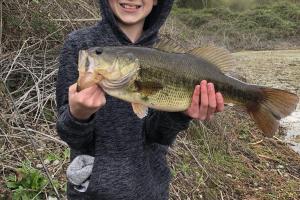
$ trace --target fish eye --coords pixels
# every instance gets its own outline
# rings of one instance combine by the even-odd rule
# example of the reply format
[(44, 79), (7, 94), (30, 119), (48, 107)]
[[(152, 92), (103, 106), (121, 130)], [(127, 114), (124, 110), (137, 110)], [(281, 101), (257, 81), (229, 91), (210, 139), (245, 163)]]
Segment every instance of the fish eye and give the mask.
[(100, 55), (104, 52), (103, 51), (101, 48), (97, 48), (95, 52), (97, 56), (98, 55)]

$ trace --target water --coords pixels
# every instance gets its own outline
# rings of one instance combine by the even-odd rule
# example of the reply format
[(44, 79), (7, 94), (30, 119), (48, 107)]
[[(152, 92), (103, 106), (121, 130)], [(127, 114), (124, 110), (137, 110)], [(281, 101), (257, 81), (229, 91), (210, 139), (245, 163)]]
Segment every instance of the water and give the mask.
[[(229, 71), (233, 71), (246, 78), (249, 83), (251, 83), (277, 88), (284, 89), (296, 93), (300, 97), (300, 50), (277, 50), (273, 51), (249, 51), (234, 53), (234, 56), (237, 60), (237, 66), (233, 69), (223, 69)], [(289, 143), (294, 150), (300, 153), (300, 105), (298, 105), (296, 111), (289, 116), (281, 120), (281, 125), (286, 128), (287, 132), (286, 136), (283, 139)]]
[(300, 109), (298, 105), (298, 108), (296, 112), (292, 113), (292, 115), (287, 117), (281, 121), (282, 126), (286, 127), (287, 129), (287, 134), (284, 139), (289, 143), (291, 144), (291, 148), (300, 153)]

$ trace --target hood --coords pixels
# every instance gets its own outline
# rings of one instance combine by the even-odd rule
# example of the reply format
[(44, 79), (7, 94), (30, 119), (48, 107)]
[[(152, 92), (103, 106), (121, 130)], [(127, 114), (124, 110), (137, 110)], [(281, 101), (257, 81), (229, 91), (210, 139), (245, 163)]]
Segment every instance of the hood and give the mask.
[[(158, 5), (154, 6), (151, 12), (148, 16), (145, 21), (144, 27), (144, 31), (142, 35), (138, 41), (136, 41), (135, 45), (142, 45), (153, 44), (157, 39), (158, 33), (160, 28), (166, 20), (171, 10), (173, 4), (173, 0), (158, 0)], [(102, 22), (108, 24), (117, 38), (121, 44), (131, 44), (131, 42), (128, 38), (121, 30), (118, 25), (116, 21), (116, 19), (109, 5), (108, 0), (99, 0), (100, 5), (100, 9), (102, 17)]]

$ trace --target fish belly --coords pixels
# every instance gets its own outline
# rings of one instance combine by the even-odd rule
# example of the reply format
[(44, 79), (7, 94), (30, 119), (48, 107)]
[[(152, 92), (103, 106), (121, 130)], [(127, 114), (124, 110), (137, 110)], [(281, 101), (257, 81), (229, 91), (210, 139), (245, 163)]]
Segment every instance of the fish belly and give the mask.
[(192, 91), (185, 89), (187, 88), (173, 86), (171, 85), (166, 85), (163, 89), (157, 92), (156, 94), (148, 96), (148, 98), (145, 102), (145, 99), (143, 103), (148, 104), (149, 107), (160, 110), (172, 112), (180, 111), (184, 111), (185, 110), (190, 106), (191, 102), (192, 95)]

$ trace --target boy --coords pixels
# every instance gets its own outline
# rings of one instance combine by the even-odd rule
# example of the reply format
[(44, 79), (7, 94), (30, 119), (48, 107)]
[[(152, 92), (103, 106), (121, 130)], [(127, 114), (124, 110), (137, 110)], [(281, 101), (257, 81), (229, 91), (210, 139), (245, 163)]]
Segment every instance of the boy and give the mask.
[(170, 172), (166, 162), (166, 155), (168, 147), (175, 139), (178, 132), (187, 128), (191, 118), (203, 120), (211, 118), (214, 112), (223, 110), (224, 106), (222, 95), (215, 92), (213, 84), (202, 81), (200, 85), (196, 86), (190, 108), (184, 113), (170, 113), (151, 110), (147, 117), (142, 120), (136, 117), (129, 103), (105, 95), (101, 89), (96, 85), (76, 93), (76, 81), (78, 77), (77, 64), (79, 50), (97, 46), (140, 45), (151, 47), (157, 40), (159, 29), (167, 18), (174, 0), (100, 0), (102, 19), (97, 25), (71, 33), (66, 41), (61, 53), (60, 65), (57, 82), (57, 94), (58, 116), (57, 129), (60, 136), (71, 147), (71, 160), (82, 155), (90, 155), (92, 159), (92, 169), (88, 175), (88, 185), (86, 190), (81, 190), (72, 183), (68, 183), (68, 199), (72, 200), (83, 199), (122, 200), (167, 200), (169, 195), (168, 190), (170, 179)]

